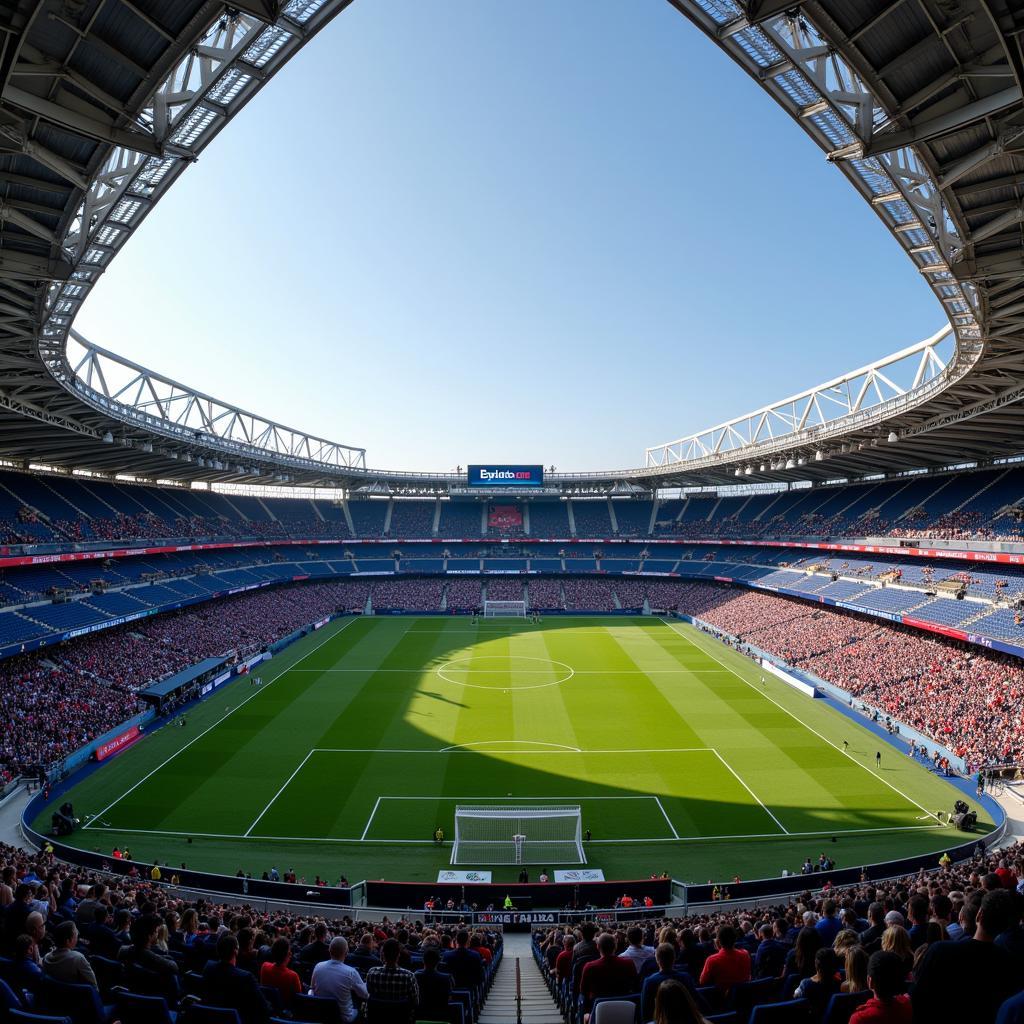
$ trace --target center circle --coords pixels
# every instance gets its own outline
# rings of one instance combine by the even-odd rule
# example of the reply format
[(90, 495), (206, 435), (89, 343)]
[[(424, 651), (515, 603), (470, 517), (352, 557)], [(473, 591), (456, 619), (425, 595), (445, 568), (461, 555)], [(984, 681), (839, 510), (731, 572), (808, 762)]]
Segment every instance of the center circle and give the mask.
[[(571, 679), (575, 675), (572, 667), (562, 662), (544, 658), (516, 655), (494, 655), (460, 658), (447, 661), (435, 669), (437, 676), (450, 683), (466, 687), (489, 690), (527, 690), (559, 685)], [(464, 673), (470, 678), (474, 674), (509, 672), (525, 678), (526, 682), (518, 682), (514, 679), (493, 683), (476, 683), (453, 677), (447, 672)], [(530, 677), (536, 678), (543, 670), (536, 665), (542, 665), (562, 672), (559, 678), (538, 683), (529, 682)], [(517, 662), (528, 662), (529, 666), (517, 667)]]

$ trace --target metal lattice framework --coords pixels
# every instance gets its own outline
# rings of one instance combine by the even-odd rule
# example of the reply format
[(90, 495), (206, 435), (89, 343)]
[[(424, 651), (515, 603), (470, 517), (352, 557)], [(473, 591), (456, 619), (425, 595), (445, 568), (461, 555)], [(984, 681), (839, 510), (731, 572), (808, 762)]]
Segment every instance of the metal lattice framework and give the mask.
[[(700, 460), (712, 460), (726, 453), (748, 455), (765, 453), (778, 447), (787, 448), (794, 443), (815, 444), (846, 433), (859, 417), (863, 420), (891, 414), (901, 405), (913, 405), (946, 386), (952, 328), (948, 326), (924, 341), (796, 395), (685, 438), (648, 448), (645, 461), (648, 467), (690, 463)], [(905, 386), (898, 383), (901, 375), (908, 372), (912, 377)], [(771, 464), (772, 471), (787, 468), (783, 465)]]
[(84, 399), (99, 410), (134, 418), (156, 433), (187, 443), (215, 439), (219, 447), (229, 449), (233, 457), (248, 458), (270, 455), (281, 457), (290, 465), (310, 465), (365, 469), (365, 450), (339, 444), (286, 427), (197, 391), (94, 345), (72, 329), (66, 350), (74, 378), (74, 385)]
[[(548, 476), (548, 484), (564, 490), (633, 493), (662, 485), (724, 483), (740, 472), (768, 480), (814, 479), (990, 458), (1024, 449), (1024, 99), (1024, 11), (1011, 0), (702, 0), (669, 0), (786, 109), (865, 199), (932, 288), (951, 326), (887, 359), (705, 431), (648, 450), (644, 468)], [(0, 451), (8, 458), (180, 479), (266, 479), (432, 494), (460, 483), (455, 474), (367, 470), (363, 451), (283, 427), (105, 351), (70, 333), (75, 314), (102, 272), (174, 181), (237, 112), (350, 0), (8, 0), (0, 9)]]

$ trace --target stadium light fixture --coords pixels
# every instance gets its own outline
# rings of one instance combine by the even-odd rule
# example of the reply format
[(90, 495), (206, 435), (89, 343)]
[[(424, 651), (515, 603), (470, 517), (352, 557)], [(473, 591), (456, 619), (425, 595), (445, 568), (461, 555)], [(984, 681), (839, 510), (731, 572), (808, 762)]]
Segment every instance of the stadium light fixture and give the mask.
[(766, 464), (762, 463), (760, 466), (760, 472), (763, 473), (767, 471), (767, 469)]
[(825, 453), (821, 450), (817, 450), (814, 457), (816, 461), (823, 461), (825, 457)]
[(788, 470), (795, 468), (795, 461), (791, 458), (785, 462), (785, 468)]
[(742, 475), (741, 473), (741, 469), (737, 467), (734, 471), (734, 476), (738, 477)]
[(102, 442), (106, 444), (112, 444), (114, 439), (112, 434), (110, 431), (106, 431), (102, 436)]
[(153, 452), (153, 448), (152, 443), (147, 441), (141, 445), (141, 449), (143, 452), (148, 454)]
[(748, 465), (748, 466), (745, 467), (744, 472), (745, 475), (750, 475), (753, 471), (752, 467)]
[(892, 444), (897, 443), (899, 439), (897, 434), (895, 431), (891, 431), (888, 436), (888, 443)]
[(802, 456), (798, 458), (797, 463), (800, 467), (805, 465), (807, 461), (805, 457)]

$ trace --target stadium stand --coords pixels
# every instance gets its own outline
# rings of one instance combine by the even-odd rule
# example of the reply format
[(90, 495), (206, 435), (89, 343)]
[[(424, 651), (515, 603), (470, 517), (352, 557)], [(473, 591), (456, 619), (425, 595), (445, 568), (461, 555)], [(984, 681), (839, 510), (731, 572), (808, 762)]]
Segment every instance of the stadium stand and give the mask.
[[(456, 955), (461, 925), (415, 921), (355, 922), (349, 917), (277, 912), (184, 898), (177, 891), (141, 878), (135, 864), (127, 876), (77, 871), (44, 853), (34, 854), (0, 843), (0, 873), (11, 896), (4, 908), (0, 947), (0, 991), (5, 1019), (36, 1022), (57, 1020), (85, 1024), (108, 1020), (106, 1005), (116, 1020), (158, 1022), (178, 1019), (232, 1021), (236, 1024), (267, 1024), (272, 1019), (342, 1021), (339, 1002), (305, 995), (316, 990), (315, 967), (330, 958), (330, 943), (336, 936), (345, 939), (350, 951), (348, 961), (369, 991), (355, 994), (349, 1008), (374, 1020), (395, 1020), (371, 973), (390, 943), (399, 944), (399, 964), (422, 973), (426, 950), (436, 949), (443, 983), (416, 985), (417, 1009), (433, 1018), (470, 1024), (483, 1010), (504, 949), (500, 932), (477, 927), (466, 944), (471, 953)], [(230, 953), (244, 984), (233, 971), (219, 972), (225, 935), (234, 940)], [(315, 886), (334, 883), (318, 877), (300, 882)], [(28, 906), (22, 880), (33, 879)]]
[(383, 537), (385, 520), (387, 514), (389, 502), (382, 500), (367, 499), (350, 501), (348, 506), (354, 531), (356, 537)]
[(405, 537), (416, 538), (430, 537), (432, 534), (436, 503), (432, 501), (408, 500), (393, 500), (389, 530), (389, 536), (399, 538)]
[(950, 748), (972, 766), (1012, 762), (1024, 755), (1024, 728), (1018, 710), (1024, 694), (1024, 664), (1019, 659), (899, 626), (877, 622), (844, 611), (805, 604), (795, 599), (713, 584), (695, 583), (681, 587), (676, 607), (749, 644), (811, 672)]
[[(809, 877), (807, 891), (791, 901), (667, 918), (653, 915), (630, 920), (627, 912), (610, 924), (595, 919), (533, 930), (534, 961), (568, 1023), (581, 1022), (605, 1000), (634, 1005), (621, 1020), (654, 1020), (656, 997), (662, 986), (687, 990), (665, 1006), (679, 1015), (659, 1014), (657, 1021), (708, 1021), (741, 1024), (816, 1022), (866, 1022), (1013, 1021), (1024, 982), (1011, 954), (1021, 929), (1017, 889), (1024, 879), (1021, 844), (921, 875), (822, 891)], [(620, 973), (600, 964), (600, 946), (635, 970)], [(991, 973), (980, 974), (977, 962), (992, 963)]]
[(437, 536), (453, 538), (478, 538), (482, 536), (482, 522), (483, 506), (476, 502), (445, 500), (441, 502), (441, 512)]
[[(895, 540), (1024, 542), (1024, 466), (1011, 465), (876, 482), (807, 487), (744, 496), (699, 492), (683, 499), (660, 500), (651, 532), (651, 499), (612, 500), (617, 527), (612, 526), (608, 499), (575, 498), (571, 501), (576, 536), (589, 538), (658, 536), (691, 539), (723, 538), (761, 540), (884, 538)], [(263, 497), (4, 471), (0, 471), (0, 542), (8, 545), (67, 544), (145, 539), (346, 538), (352, 535), (341, 504), (305, 498)], [(351, 500), (348, 505), (356, 537), (381, 538), (390, 512), (389, 537), (431, 537), (436, 500), (364, 498)], [(438, 535), (450, 537), (480, 537), (484, 510), (478, 502), (441, 499)], [(569, 536), (568, 501), (535, 499), (528, 504), (529, 536), (563, 538)], [(487, 533), (502, 536), (526, 533), (525, 516), (522, 523), (487, 526)], [(525, 504), (510, 500), (497, 504), (524, 512)]]
[(612, 536), (612, 529), (608, 501), (607, 499), (571, 499), (571, 511), (575, 527), (575, 536), (583, 538), (599, 538)]
[(559, 500), (557, 501), (533, 501), (529, 503), (530, 537), (544, 537), (567, 538), (570, 534), (566, 502)]

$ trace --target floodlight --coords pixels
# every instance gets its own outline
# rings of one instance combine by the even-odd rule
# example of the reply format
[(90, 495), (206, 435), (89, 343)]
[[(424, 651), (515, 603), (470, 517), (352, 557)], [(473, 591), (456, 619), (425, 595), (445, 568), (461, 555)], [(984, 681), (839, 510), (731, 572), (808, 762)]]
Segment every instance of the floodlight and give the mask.
[(888, 436), (888, 444), (897, 443), (899, 439), (897, 434), (895, 431), (891, 431)]

